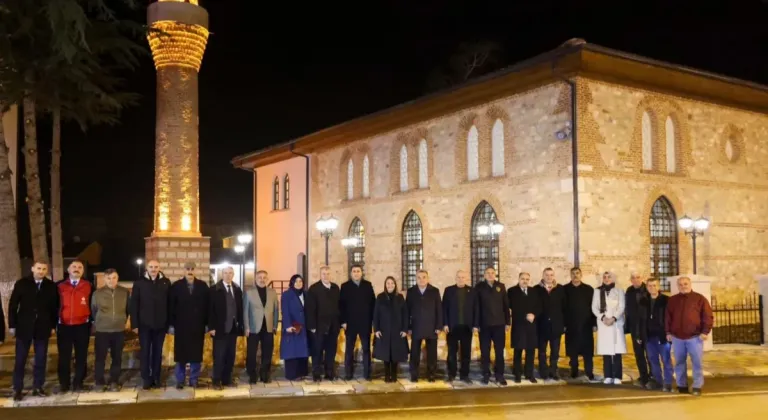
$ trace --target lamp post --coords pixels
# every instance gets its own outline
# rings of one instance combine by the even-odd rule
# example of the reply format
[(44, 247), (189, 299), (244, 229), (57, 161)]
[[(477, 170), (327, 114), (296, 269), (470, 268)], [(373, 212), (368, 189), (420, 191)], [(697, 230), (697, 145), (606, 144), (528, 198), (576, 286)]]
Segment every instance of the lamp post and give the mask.
[(329, 218), (321, 217), (316, 221), (316, 229), (320, 232), (321, 236), (325, 239), (325, 266), (329, 265), (329, 240), (335, 230), (338, 226), (339, 220), (332, 215)]
[(143, 260), (139, 258), (140, 259), (136, 259), (136, 261), (135, 261), (137, 265), (138, 273), (138, 278), (141, 278), (141, 270), (143, 262)]
[(239, 244), (234, 246), (234, 250), (239, 256), (240, 254), (240, 286), (244, 288), (244, 277), (245, 255), (245, 246), (241, 244)]
[(697, 248), (696, 241), (697, 237), (705, 235), (703, 234), (708, 228), (710, 223), (708, 219), (701, 217), (695, 221), (686, 215), (684, 215), (678, 222), (680, 228), (684, 230), (685, 234), (691, 236), (692, 240), (693, 262), (693, 274), (697, 274)]
[[(242, 233), (237, 236), (238, 245), (234, 247), (236, 253), (241, 254), (241, 287), (244, 287), (245, 277), (245, 252), (253, 239), (253, 235), (246, 233)], [(237, 250), (240, 249), (240, 251)]]

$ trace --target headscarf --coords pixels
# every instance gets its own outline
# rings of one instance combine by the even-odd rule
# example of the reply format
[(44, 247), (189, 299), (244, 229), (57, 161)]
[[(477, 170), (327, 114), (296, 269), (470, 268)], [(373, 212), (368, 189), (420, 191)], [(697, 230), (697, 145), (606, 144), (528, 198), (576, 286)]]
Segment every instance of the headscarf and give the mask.
[(615, 286), (615, 275), (611, 272), (605, 272), (608, 276), (613, 279), (612, 283), (607, 285), (603, 283), (599, 288), (600, 290), (600, 313), (605, 313), (607, 310), (606, 296), (608, 295)]
[[(303, 288), (301, 289), (297, 289), (294, 287), (297, 279), (302, 279), (303, 283), (304, 283), (304, 279), (301, 275), (295, 274), (290, 278), (289, 285), (290, 290), (297, 294), (298, 297), (302, 296), (304, 292)], [(306, 283), (302, 285), (306, 288)]]

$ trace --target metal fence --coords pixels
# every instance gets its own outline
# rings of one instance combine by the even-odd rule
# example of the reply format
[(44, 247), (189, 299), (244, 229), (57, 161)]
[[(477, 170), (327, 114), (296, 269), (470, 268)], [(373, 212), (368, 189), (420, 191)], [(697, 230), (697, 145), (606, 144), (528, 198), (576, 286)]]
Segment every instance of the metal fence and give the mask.
[(714, 318), (713, 338), (714, 344), (726, 344), (730, 343), (751, 344), (759, 345), (763, 343), (763, 332), (764, 328), (762, 316), (763, 306), (763, 296), (755, 293), (736, 304), (719, 304), (715, 296), (712, 297), (712, 307)]

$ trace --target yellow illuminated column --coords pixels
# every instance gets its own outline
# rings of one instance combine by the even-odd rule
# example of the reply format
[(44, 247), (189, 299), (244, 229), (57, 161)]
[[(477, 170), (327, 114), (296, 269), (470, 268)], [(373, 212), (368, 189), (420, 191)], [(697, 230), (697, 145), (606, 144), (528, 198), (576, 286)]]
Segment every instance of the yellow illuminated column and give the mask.
[(208, 13), (195, 1), (161, 0), (149, 6), (148, 16), (149, 30), (148, 37), (157, 73), (156, 155), (155, 192), (155, 215), (153, 236), (200, 236), (198, 214), (199, 205), (198, 130), (198, 74), (208, 38)]

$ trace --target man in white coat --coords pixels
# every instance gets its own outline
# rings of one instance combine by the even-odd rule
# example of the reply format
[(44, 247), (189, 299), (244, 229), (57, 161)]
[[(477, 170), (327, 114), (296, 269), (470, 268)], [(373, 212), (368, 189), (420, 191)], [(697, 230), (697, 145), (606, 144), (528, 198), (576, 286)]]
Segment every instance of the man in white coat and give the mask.
[(604, 371), (604, 383), (618, 385), (622, 384), (622, 354), (626, 353), (626, 345), (624, 329), (625, 292), (615, 286), (615, 274), (606, 271), (602, 277), (602, 285), (595, 289), (592, 302), (592, 312), (596, 316), (598, 329), (597, 334), (597, 355), (603, 355)]

